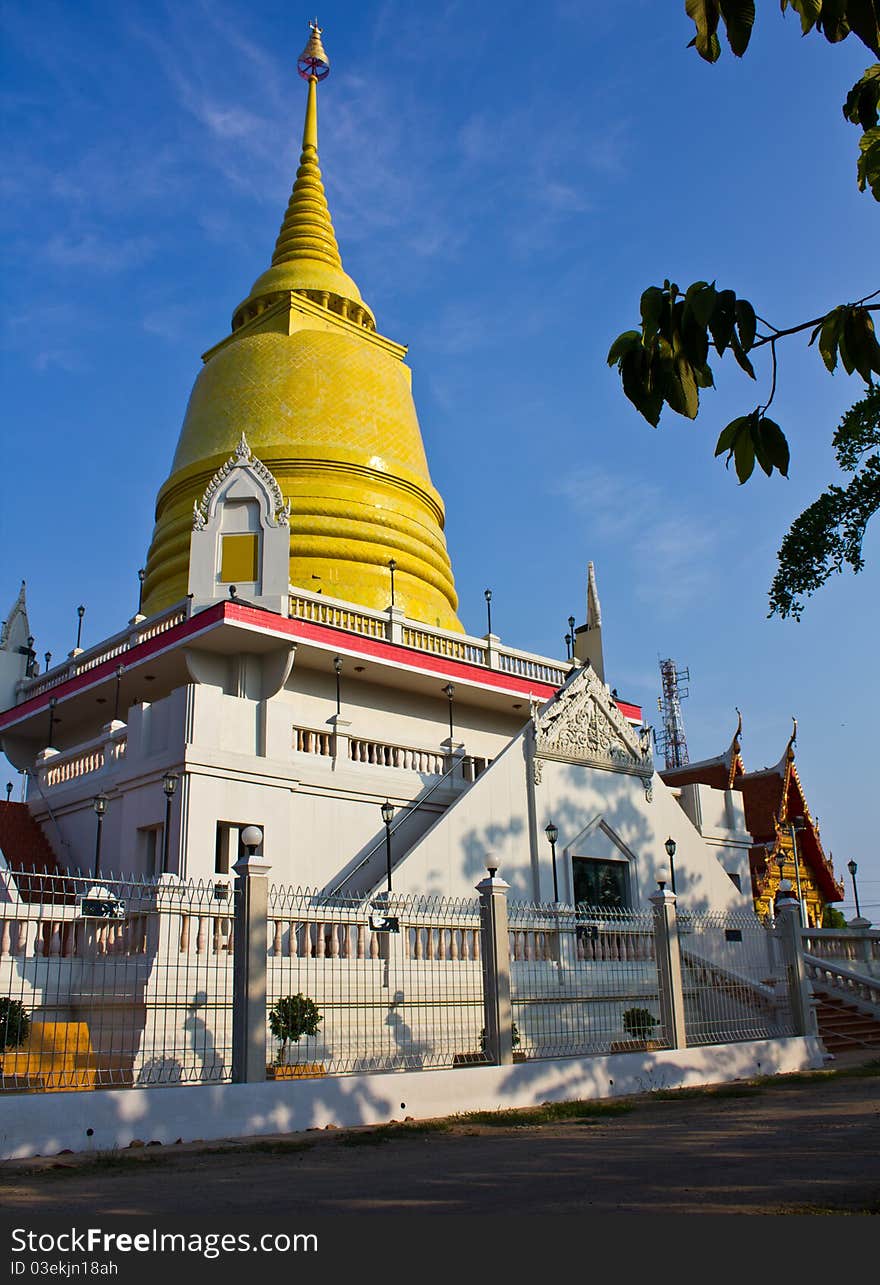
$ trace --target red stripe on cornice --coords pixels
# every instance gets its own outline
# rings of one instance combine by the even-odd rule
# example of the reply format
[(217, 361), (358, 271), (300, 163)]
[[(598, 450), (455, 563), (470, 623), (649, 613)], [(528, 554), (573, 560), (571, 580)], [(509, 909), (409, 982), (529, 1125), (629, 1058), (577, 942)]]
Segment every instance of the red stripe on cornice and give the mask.
[[(47, 707), (50, 697), (67, 698), (113, 677), (120, 662), (127, 668), (172, 649), (222, 623), (237, 624), (294, 641), (301, 640), (406, 667), (413, 670), (476, 684), (488, 688), (547, 701), (559, 690), (554, 684), (519, 676), (354, 633), (338, 628), (285, 617), (240, 603), (225, 600), (201, 611), (187, 620), (123, 653), (112, 657), (76, 677), (54, 686), (0, 715), (0, 730)], [(625, 718), (641, 719), (641, 708), (618, 700), (618, 707)]]
[[(461, 661), (331, 627), (295, 619), (288, 619), (239, 604), (224, 603), (225, 619), (257, 627), (265, 631), (268, 627), (282, 636), (314, 642), (338, 650), (341, 636), (345, 638), (344, 649), (353, 653), (404, 666), (416, 670), (526, 696), (534, 695), (543, 700), (549, 700), (559, 689), (555, 684), (524, 678)], [(273, 622), (267, 626), (267, 616)]]

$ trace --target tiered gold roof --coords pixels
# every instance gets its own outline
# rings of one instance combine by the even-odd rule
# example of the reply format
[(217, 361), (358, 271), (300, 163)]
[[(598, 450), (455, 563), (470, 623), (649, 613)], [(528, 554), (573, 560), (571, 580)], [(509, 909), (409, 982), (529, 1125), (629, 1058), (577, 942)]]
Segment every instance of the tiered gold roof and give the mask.
[[(144, 589), (144, 609), (148, 614), (186, 596), (192, 509), (216, 470), (232, 455), (243, 432), (254, 454), (272, 471), (290, 505), (290, 584), (381, 610), (389, 604), (389, 560), (396, 561), (395, 600), (408, 616), (437, 626), (459, 630), (456, 593), (445, 542), (443, 501), (431, 482), (411, 390), (411, 372), (404, 362), (406, 349), (376, 332), (374, 315), (343, 268), (323, 186), (317, 151), (317, 75), (310, 74), (300, 163), (271, 263), (233, 314), (232, 334), (206, 353), (188, 405), (170, 475), (159, 492)], [(317, 49), (325, 68), (330, 64), (314, 31), (302, 59)]]

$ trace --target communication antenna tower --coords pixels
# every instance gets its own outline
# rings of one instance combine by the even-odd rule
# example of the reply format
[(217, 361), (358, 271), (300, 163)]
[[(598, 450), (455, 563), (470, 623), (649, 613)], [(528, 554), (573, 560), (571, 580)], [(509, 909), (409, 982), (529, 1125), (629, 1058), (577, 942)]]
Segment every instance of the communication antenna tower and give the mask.
[(659, 745), (663, 752), (667, 769), (681, 767), (689, 762), (688, 752), (681, 707), (681, 700), (688, 697), (690, 691), (681, 684), (689, 679), (689, 669), (677, 670), (675, 660), (665, 658), (659, 662), (663, 695), (658, 698), (658, 707), (663, 717), (663, 728), (658, 738)]

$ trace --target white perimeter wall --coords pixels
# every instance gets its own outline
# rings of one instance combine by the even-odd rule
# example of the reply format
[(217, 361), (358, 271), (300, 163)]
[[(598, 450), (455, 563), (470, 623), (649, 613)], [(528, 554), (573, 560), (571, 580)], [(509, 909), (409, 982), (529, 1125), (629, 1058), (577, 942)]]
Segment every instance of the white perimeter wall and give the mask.
[(532, 1106), (552, 1101), (608, 1099), (656, 1090), (727, 1082), (748, 1077), (822, 1068), (825, 1058), (816, 1038), (792, 1038), (685, 1050), (539, 1061), (504, 1067), (467, 1067), (451, 1070), (390, 1073), (251, 1084), (4, 1095), (0, 1098), (0, 1159), (14, 1159), (70, 1151), (104, 1151), (127, 1147), (134, 1141), (164, 1143), (290, 1133), (316, 1128), (378, 1124), (406, 1118), (428, 1119), (466, 1111)]

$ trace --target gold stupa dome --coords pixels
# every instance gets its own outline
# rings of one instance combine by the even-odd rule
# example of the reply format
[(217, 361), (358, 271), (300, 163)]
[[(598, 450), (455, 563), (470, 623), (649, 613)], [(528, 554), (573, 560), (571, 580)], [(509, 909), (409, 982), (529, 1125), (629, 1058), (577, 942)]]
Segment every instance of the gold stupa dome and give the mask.
[(378, 334), (372, 312), (344, 270), (322, 184), (317, 151), (317, 85), (330, 69), (315, 25), (297, 67), (309, 84), (300, 163), (271, 263), (233, 313), (232, 334), (209, 351), (191, 394), (170, 475), (157, 498), (156, 523), (145, 576), (144, 611), (159, 611), (187, 594), (191, 513), (213, 475), (234, 452), (243, 432), (254, 454), (271, 470), (290, 504), (290, 584), (381, 610), (389, 603), (389, 560), (396, 562), (396, 602), (408, 616), (441, 627), (461, 630), (456, 616), (457, 598), (443, 533), (444, 505), (430, 478), (402, 346)]

